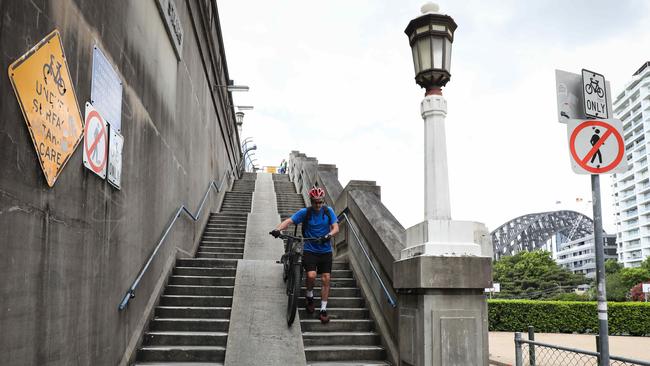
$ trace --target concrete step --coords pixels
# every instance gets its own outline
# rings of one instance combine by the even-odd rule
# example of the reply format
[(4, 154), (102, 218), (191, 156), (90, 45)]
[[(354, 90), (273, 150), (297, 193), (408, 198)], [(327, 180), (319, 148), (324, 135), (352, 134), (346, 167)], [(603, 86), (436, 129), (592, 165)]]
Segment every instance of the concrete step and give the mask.
[(188, 295), (162, 295), (160, 302), (160, 306), (186, 306), (209, 307), (232, 307), (232, 296), (210, 296)]
[(243, 259), (243, 253), (240, 254), (236, 253), (214, 253), (198, 252), (197, 255), (198, 258), (206, 258), (235, 259)]
[(341, 332), (367, 332), (374, 331), (374, 322), (369, 319), (331, 319), (329, 323), (325, 324), (322, 324), (319, 319), (301, 319), (302, 332), (320, 332), (324, 331)]
[(382, 347), (369, 345), (361, 346), (330, 345), (328, 346), (305, 346), (305, 354), (307, 361), (333, 361), (356, 360), (382, 360), (386, 358), (385, 350)]
[(234, 286), (210, 286), (188, 285), (167, 285), (164, 293), (167, 295), (179, 295), (202, 296), (232, 296), (234, 291)]
[(332, 269), (335, 270), (348, 270), (350, 269), (349, 264), (350, 263), (344, 262), (333, 262), (333, 266)]
[(223, 361), (225, 357), (225, 346), (147, 346), (142, 348), (138, 351), (137, 358), (138, 361), (218, 361)]
[(338, 345), (377, 345), (381, 343), (380, 335), (375, 332), (302, 332), (304, 347), (311, 346)]
[[(361, 292), (359, 288), (355, 287), (348, 287), (350, 288), (342, 287), (330, 287), (330, 297), (361, 297)], [(320, 298), (322, 287), (313, 287), (313, 293), (316, 298)], [(302, 288), (301, 296), (305, 296), (306, 289), (303, 284)]]
[(136, 366), (223, 366), (223, 363), (219, 362), (138, 362), (133, 365)]
[(224, 241), (206, 240), (202, 240), (200, 244), (199, 251), (201, 247), (220, 247), (239, 248), (244, 248), (244, 242), (228, 242)]
[(155, 308), (155, 317), (164, 318), (215, 318), (230, 319), (231, 307), (187, 307), (165, 306), (160, 306)]
[(237, 268), (237, 261), (230, 259), (208, 259), (186, 258), (176, 260), (176, 265), (182, 267), (191, 267), (214, 268)]
[[(338, 308), (363, 308), (365, 305), (364, 299), (361, 297), (337, 297), (329, 296), (327, 307)], [(305, 299), (303, 295), (299, 299), (299, 306), (302, 306), (302, 304), (305, 304)], [(320, 297), (315, 297), (316, 304), (320, 304)]]
[(147, 332), (144, 337), (143, 344), (147, 346), (157, 345), (192, 346), (226, 346), (228, 333), (224, 332), (173, 332), (171, 331), (167, 332), (161, 331), (159, 332)]
[(240, 242), (242, 243), (245, 242), (245, 237), (239, 236), (229, 236), (222, 234), (224, 233), (213, 234), (207, 233), (209, 234), (204, 234), (202, 237), (202, 241), (209, 240), (216, 241), (220, 241), (220, 240), (233, 243)]
[(189, 267), (180, 267), (178, 266), (173, 269), (173, 275), (196, 276), (208, 276), (231, 277), (235, 277), (236, 273), (236, 268), (211, 268)]
[[(331, 279), (330, 280), (330, 286), (333, 287), (356, 287), (356, 280), (352, 278), (339, 278), (332, 275)], [(317, 278), (315, 282), (315, 286), (320, 287), (321, 285), (321, 279), (317, 277)]]
[(235, 277), (226, 277), (204, 276), (193, 276), (171, 275), (169, 282), (170, 285), (193, 285), (216, 286), (234, 286)]
[[(366, 308), (335, 308), (328, 306), (327, 312), (330, 319), (369, 319), (369, 310)], [(315, 302), (316, 311), (310, 315), (305, 308), (305, 303), (301, 302), (299, 304), (299, 314), (300, 318), (305, 320), (310, 319), (318, 319), (320, 306), (320, 302), (319, 300)]]
[(208, 229), (204, 230), (203, 237), (225, 237), (223, 238), (230, 237), (240, 239), (244, 239), (245, 237), (245, 230), (243, 231), (236, 231), (231, 229), (223, 230), (206, 230)]
[(225, 217), (223, 216), (238, 218), (247, 218), (248, 215), (246, 214), (234, 213), (226, 214), (219, 212), (217, 213), (211, 213), (209, 218), (210, 220), (214, 218)]
[(150, 324), (150, 331), (199, 331), (222, 332), (227, 332), (229, 328), (229, 320), (225, 319), (205, 318), (154, 318)]
[(234, 253), (243, 254), (244, 250), (244, 246), (243, 245), (239, 247), (235, 246), (225, 247), (221, 246), (201, 245), (199, 249), (200, 252), (205, 253)]
[(391, 364), (387, 362), (378, 360), (346, 360), (342, 361), (324, 361), (308, 362), (306, 366), (391, 366)]

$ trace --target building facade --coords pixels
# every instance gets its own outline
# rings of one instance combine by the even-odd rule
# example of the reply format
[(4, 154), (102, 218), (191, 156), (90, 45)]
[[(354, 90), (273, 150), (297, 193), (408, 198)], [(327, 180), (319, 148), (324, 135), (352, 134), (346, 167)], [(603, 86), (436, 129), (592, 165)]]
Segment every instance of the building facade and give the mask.
[[(84, 0), (36, 1), (1, 0), (0, 39), (0, 251), (0, 365), (127, 365), (153, 308), (176, 258), (196, 251), (211, 208), (217, 207), (221, 194), (210, 188), (213, 181), (227, 189), (241, 162), (240, 141), (236, 127), (232, 96), (225, 87), (230, 81), (215, 0), (97, 1)], [(123, 142), (119, 189), (84, 165), (85, 151), (92, 162), (106, 162), (106, 133), (88, 134), (94, 143), (77, 140), (82, 128), (71, 128), (91, 105), (115, 128), (120, 119)], [(205, 204), (196, 221), (181, 214), (158, 249), (157, 244), (182, 204), (195, 215), (203, 200)], [(145, 263), (149, 263), (127, 308), (117, 310)], [(87, 122), (105, 132), (98, 116)], [(13, 87), (31, 87), (19, 99)], [(54, 162), (57, 166), (55, 183), (48, 179)], [(67, 161), (58, 153), (62, 151), (69, 153)], [(99, 101), (104, 101), (110, 108), (101, 109)], [(74, 144), (62, 144), (72, 135)], [(37, 118), (26, 121), (25, 113)], [(21, 71), (32, 64), (30, 71)]]
[[(559, 244), (553, 246), (553, 256), (558, 264), (568, 269), (574, 273), (581, 273), (590, 278), (595, 278), (596, 274), (596, 262), (594, 240), (593, 234), (575, 240)], [(616, 235), (612, 234), (603, 234), (604, 254), (604, 260), (617, 259), (617, 252)]]
[(650, 61), (643, 64), (634, 74), (631, 81), (627, 83), (623, 91), (617, 95), (613, 104), (614, 116), (622, 121), (623, 125), (627, 159), (630, 168), (627, 172), (613, 175), (614, 208), (617, 237), (618, 260), (626, 267), (638, 267), (646, 257), (650, 256), (650, 176), (648, 160), (648, 140), (650, 136)]

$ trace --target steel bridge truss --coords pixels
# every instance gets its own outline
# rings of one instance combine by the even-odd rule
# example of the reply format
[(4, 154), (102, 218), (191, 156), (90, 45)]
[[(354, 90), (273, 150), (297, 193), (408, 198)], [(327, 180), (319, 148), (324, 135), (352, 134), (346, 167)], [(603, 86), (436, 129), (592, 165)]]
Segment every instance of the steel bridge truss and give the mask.
[(498, 259), (502, 256), (515, 254), (521, 251), (532, 251), (544, 247), (548, 240), (559, 233), (563, 243), (589, 235), (593, 234), (593, 220), (579, 212), (566, 210), (530, 214), (518, 217), (505, 223), (491, 233), (491, 237), (494, 251), (494, 259)]

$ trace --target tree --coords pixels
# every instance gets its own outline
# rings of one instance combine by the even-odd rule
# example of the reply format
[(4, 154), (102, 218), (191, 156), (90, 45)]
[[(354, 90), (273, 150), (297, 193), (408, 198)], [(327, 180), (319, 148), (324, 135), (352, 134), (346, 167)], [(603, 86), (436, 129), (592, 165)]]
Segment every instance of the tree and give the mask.
[(640, 267), (645, 269), (649, 271), (650, 271), (650, 256), (649, 256), (642, 262)]
[(604, 262), (605, 266), (605, 273), (607, 274), (611, 274), (619, 272), (623, 267), (624, 266), (615, 259), (609, 259)]
[(588, 282), (582, 274), (575, 274), (560, 266), (551, 258), (551, 254), (547, 251), (534, 251), (532, 252), (520, 252), (515, 255), (503, 257), (494, 263), (494, 282), (501, 283), (501, 292), (497, 297), (516, 298), (549, 298), (568, 289), (572, 289), (576, 286)]
[(626, 301), (630, 293), (630, 289), (641, 282), (650, 280), (650, 271), (638, 266), (637, 268), (623, 268), (614, 273), (608, 273), (606, 277), (606, 284), (607, 300), (612, 301)]

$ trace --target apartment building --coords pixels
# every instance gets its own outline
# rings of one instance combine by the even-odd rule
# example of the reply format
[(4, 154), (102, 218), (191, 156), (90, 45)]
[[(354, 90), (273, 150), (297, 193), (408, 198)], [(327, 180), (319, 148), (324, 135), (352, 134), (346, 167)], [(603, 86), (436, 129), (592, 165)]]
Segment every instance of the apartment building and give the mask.
[(618, 259), (625, 267), (638, 267), (646, 257), (650, 256), (650, 178), (648, 158), (650, 133), (650, 61), (643, 64), (634, 74), (623, 90), (616, 97), (613, 104), (614, 116), (622, 121), (623, 125), (627, 159), (630, 168), (626, 173), (615, 174), (613, 178), (614, 206), (616, 230), (616, 239)]

